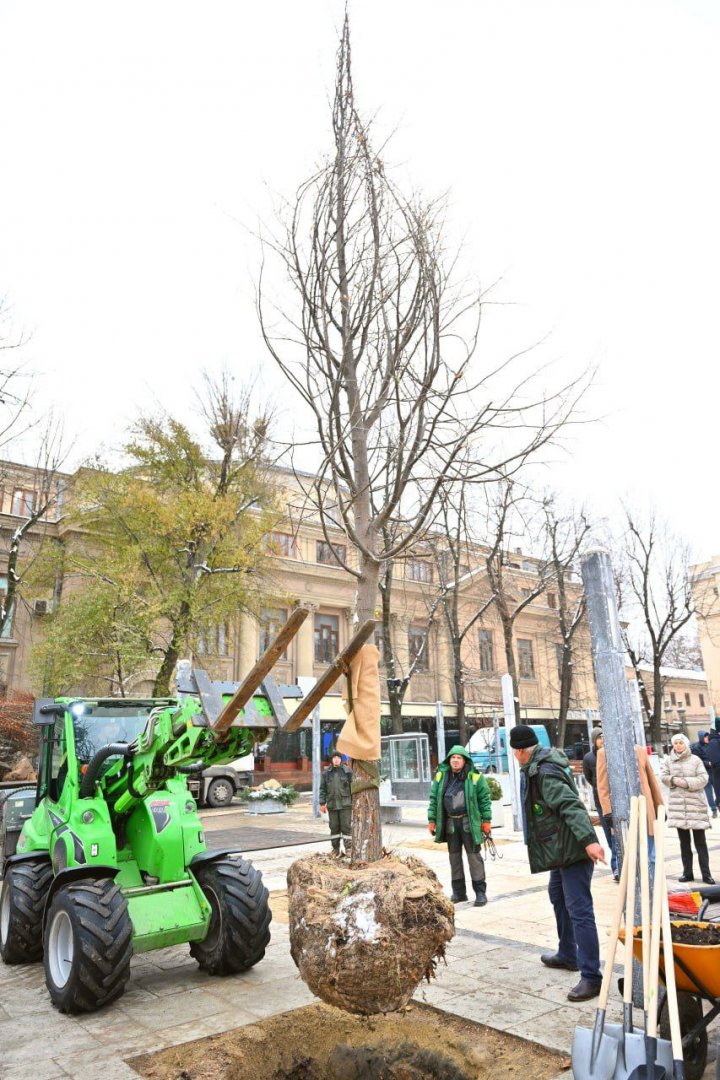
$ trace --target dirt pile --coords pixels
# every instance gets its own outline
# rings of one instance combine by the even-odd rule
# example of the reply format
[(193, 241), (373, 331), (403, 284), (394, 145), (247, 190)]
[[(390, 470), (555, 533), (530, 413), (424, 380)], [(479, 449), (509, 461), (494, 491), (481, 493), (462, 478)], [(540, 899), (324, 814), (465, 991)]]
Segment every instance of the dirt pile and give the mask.
[(454, 936), (454, 908), (444, 895), (436, 875), (421, 860), (387, 855), (377, 862), (354, 866), (325, 855), (298, 860), (288, 870), (288, 899), (291, 954), (306, 985), (322, 1000), (352, 1013), (368, 1015), (400, 1009), (408, 1002), (421, 980), (431, 978), (449, 940)]

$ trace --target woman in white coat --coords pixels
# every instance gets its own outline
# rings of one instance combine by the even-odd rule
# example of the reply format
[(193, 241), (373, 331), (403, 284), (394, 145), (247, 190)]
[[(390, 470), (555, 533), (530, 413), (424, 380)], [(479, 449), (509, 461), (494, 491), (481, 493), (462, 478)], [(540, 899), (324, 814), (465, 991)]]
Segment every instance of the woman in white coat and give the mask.
[(710, 826), (708, 806), (704, 793), (707, 782), (707, 773), (702, 761), (691, 753), (689, 739), (680, 733), (672, 737), (672, 750), (662, 763), (661, 782), (669, 788), (667, 821), (669, 826), (678, 829), (683, 867), (683, 874), (677, 879), (681, 882), (694, 882), (691, 834), (694, 841), (703, 882), (710, 884), (715, 883), (710, 873), (708, 848), (705, 832)]

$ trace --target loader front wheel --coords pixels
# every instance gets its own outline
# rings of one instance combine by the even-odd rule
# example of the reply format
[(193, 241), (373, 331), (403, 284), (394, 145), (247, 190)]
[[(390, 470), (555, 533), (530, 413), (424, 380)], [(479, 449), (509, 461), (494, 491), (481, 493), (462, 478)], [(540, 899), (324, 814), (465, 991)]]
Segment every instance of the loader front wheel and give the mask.
[(197, 880), (212, 909), (210, 925), (205, 940), (191, 944), (190, 951), (202, 969), (213, 975), (227, 975), (245, 971), (262, 959), (270, 939), (271, 912), (268, 903), (268, 891), (262, 883), (262, 875), (248, 860), (226, 857), (200, 866), (196, 873)]
[(0, 895), (0, 954), (5, 964), (18, 964), (36, 962), (42, 958), (43, 950), (42, 924), (45, 901), (53, 876), (50, 860), (25, 860), (8, 866)]
[(91, 1012), (118, 998), (123, 992), (130, 975), (130, 962), (132, 954), (132, 928), (127, 902), (118, 886), (110, 878), (77, 882), (60, 889), (53, 898), (46, 922), (44, 959), (46, 983), (53, 1004), (63, 1013)]

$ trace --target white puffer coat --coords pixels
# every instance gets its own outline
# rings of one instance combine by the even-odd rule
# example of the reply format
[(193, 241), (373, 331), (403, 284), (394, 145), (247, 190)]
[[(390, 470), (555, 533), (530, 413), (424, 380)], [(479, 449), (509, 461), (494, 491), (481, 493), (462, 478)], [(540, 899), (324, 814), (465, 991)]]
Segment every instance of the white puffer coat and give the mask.
[[(668, 797), (667, 822), (670, 827), (695, 830), (701, 830), (710, 828), (709, 808), (704, 790), (708, 782), (708, 775), (701, 760), (688, 749), (679, 755), (673, 750), (662, 761), (661, 782), (669, 788)], [(677, 786), (675, 780), (683, 777), (687, 782), (687, 786)]]

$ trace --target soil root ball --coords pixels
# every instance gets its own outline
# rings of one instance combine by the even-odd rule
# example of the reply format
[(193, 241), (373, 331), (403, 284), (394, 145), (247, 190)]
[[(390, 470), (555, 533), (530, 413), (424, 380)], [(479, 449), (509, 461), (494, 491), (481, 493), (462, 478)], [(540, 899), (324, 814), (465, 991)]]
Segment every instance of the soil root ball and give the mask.
[(437, 877), (420, 859), (387, 855), (377, 862), (350, 866), (324, 854), (296, 861), (287, 872), (291, 954), (306, 985), (325, 1002), (355, 1014), (367, 1015), (394, 1011), (405, 1006), (423, 978), (430, 980), (454, 932), (454, 907), (443, 893)]

